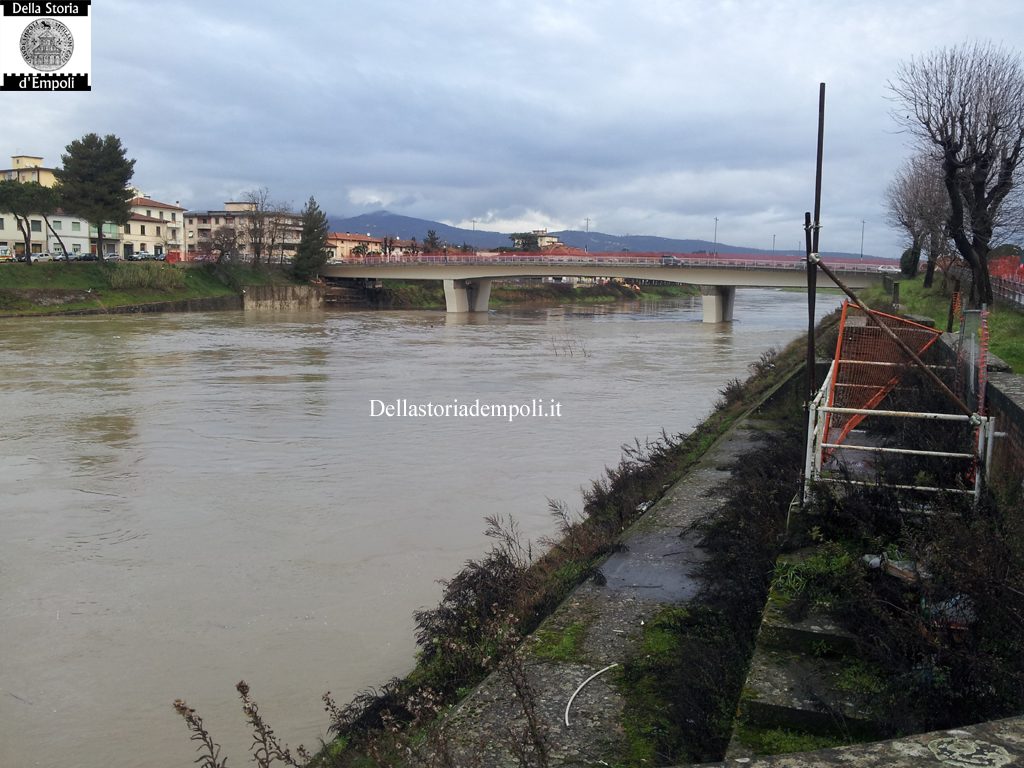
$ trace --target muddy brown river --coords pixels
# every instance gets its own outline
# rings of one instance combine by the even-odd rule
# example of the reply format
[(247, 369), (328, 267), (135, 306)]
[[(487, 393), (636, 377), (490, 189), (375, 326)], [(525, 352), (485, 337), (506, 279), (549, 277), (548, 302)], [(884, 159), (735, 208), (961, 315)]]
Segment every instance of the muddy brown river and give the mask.
[[(741, 377), (764, 350), (793, 340), (807, 324), (804, 298), (800, 293), (752, 289), (738, 291), (734, 324), (702, 325), (699, 299), (603, 307), (515, 308), (457, 320), (438, 312), (233, 313), (0, 320), (0, 767), (187, 768), (197, 755), (171, 702), (181, 697), (200, 712), (233, 766), (247, 763), (248, 736), (233, 684), (245, 678), (280, 738), (314, 747), (327, 730), (319, 695), (330, 689), (342, 703), (358, 690), (409, 670), (414, 660), (412, 611), (437, 603), (441, 580), (484, 551), (483, 517), (512, 514), (531, 540), (553, 533), (548, 498), (581, 508), (580, 489), (618, 460), (622, 443), (688, 430), (707, 413), (727, 380)], [(391, 416), (374, 414), (372, 401), (394, 406)], [(819, 310), (832, 309), (839, 300), (822, 296)]]

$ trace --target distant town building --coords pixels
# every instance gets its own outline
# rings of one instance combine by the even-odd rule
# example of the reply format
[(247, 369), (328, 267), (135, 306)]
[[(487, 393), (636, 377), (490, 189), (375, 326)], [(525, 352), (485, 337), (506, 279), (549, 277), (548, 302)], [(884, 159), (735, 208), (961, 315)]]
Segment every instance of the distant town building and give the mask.
[(42, 166), (43, 157), (23, 155), (11, 156), (12, 168), (0, 170), (0, 179), (12, 180), (22, 182), (37, 182), (46, 187), (55, 186), (56, 180), (54, 169)]
[(292, 258), (298, 248), (302, 225), (301, 215), (290, 211), (259, 211), (254, 203), (243, 201), (230, 201), (224, 203), (224, 209), (208, 211), (190, 211), (185, 214), (185, 232), (188, 260), (211, 258), (216, 232), (223, 226), (234, 232), (239, 256), (245, 260), (254, 260), (257, 245), (261, 246), (261, 259), (267, 263), (283, 262)]
[(510, 236), (512, 240), (514, 250), (531, 251), (559, 248), (563, 246), (557, 236), (549, 234), (546, 229), (540, 229), (529, 232), (519, 233), (515, 233)]

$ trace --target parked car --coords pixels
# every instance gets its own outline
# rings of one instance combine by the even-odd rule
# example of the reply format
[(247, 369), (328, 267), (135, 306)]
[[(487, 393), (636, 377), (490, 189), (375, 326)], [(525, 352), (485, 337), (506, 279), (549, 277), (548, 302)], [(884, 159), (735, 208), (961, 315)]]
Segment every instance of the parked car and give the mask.
[(14, 252), (10, 248), (6, 246), (2, 246), (0, 249), (0, 262), (15, 262), (15, 256)]
[(78, 260), (83, 261), (96, 261), (99, 259), (95, 253), (81, 253), (78, 258)]
[(897, 274), (901, 272), (901, 270), (898, 266), (890, 265), (881, 265), (877, 267), (877, 271), (884, 273)]
[(32, 253), (33, 262), (38, 262), (53, 261), (53, 257), (50, 253), (46, 252)]

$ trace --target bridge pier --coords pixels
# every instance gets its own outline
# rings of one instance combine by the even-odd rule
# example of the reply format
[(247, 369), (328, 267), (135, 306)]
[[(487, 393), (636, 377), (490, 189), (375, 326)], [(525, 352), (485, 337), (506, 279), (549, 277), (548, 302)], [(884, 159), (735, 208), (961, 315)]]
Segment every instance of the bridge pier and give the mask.
[(443, 280), (446, 304), (447, 313), (487, 312), (492, 281), (489, 277), (478, 279), (447, 279)]
[(736, 290), (734, 286), (700, 285), (702, 297), (703, 323), (712, 323), (733, 322), (733, 310)]

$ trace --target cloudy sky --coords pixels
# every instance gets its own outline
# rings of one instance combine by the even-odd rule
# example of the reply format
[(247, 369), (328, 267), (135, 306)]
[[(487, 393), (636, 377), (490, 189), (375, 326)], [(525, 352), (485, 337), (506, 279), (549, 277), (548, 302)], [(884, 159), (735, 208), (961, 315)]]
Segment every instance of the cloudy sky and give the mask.
[(896, 256), (901, 236), (884, 222), (883, 191), (911, 149), (892, 117), (887, 83), (900, 60), (974, 39), (1011, 47), (1024, 38), (1024, 6), (1004, 0), (857, 0), (816, 2), (693, 0), (361, 0), (274, 2), (95, 0), (92, 13), (93, 91), (80, 94), (0, 94), (4, 125), (1, 155), (40, 154), (53, 167), (69, 142), (88, 132), (117, 134), (136, 163), (135, 183), (150, 196), (194, 209), (214, 208), (254, 187), (267, 186), (274, 198), (300, 206), (312, 194), (331, 215), (346, 216), (381, 209), (467, 227), (503, 231), (540, 228), (590, 230), (712, 240), (755, 247), (801, 248), (803, 212), (812, 208), (818, 84), (827, 83), (822, 249), (859, 252), (863, 232), (865, 253)]

